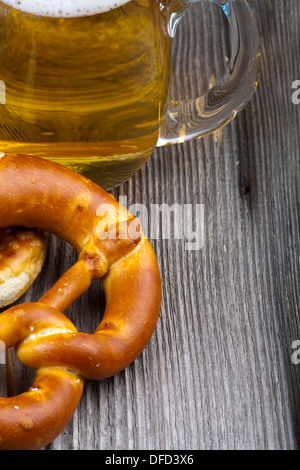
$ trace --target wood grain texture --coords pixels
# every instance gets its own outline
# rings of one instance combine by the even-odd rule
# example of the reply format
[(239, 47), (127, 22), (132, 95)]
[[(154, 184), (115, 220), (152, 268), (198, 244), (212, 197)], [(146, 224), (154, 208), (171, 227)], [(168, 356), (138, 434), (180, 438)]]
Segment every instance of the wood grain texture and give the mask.
[[(162, 275), (163, 301), (157, 329), (144, 353), (127, 370), (103, 382), (87, 382), (80, 405), (72, 421), (61, 436), (45, 449), (102, 449), (106, 450), (137, 449), (296, 449), (300, 422), (300, 367), (291, 363), (292, 341), (299, 339), (300, 261), (299, 191), (300, 175), (300, 107), (292, 104), (292, 82), (300, 79), (300, 0), (249, 0), (255, 10), (262, 39), (263, 62), (260, 85), (254, 98), (230, 125), (211, 136), (195, 141), (156, 150), (144, 168), (129, 181), (113, 192), (116, 197), (127, 196), (129, 206), (136, 203), (146, 204), (205, 204), (204, 247), (197, 251), (187, 251), (184, 240), (151, 239), (159, 261)], [(199, 94), (223, 74), (230, 54), (227, 26), (217, 6), (205, 2), (190, 9), (179, 28), (173, 47), (174, 63), (173, 97), (182, 98)], [(51, 237), (45, 269), (22, 301), (36, 301), (76, 259), (76, 254), (66, 243)], [(93, 332), (99, 322), (106, 301), (97, 283), (67, 311), (70, 317), (80, 331)], [(34, 372), (16, 364), (19, 394), (31, 384)]]

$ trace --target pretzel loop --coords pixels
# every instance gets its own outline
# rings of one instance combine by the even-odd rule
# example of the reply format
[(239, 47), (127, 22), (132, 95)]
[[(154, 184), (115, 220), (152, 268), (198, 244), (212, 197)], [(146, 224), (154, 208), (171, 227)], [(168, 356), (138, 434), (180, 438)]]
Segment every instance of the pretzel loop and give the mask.
[[(0, 449), (37, 449), (52, 441), (63, 429), (72, 417), (80, 399), (83, 388), (83, 378), (99, 380), (111, 376), (128, 366), (143, 351), (154, 330), (160, 309), (161, 293), (159, 269), (153, 250), (142, 232), (138, 222), (111, 196), (88, 180), (65, 168), (47, 161), (25, 156), (6, 155), (0, 159), (0, 228), (12, 226), (36, 227), (44, 231), (53, 233), (71, 243), (80, 255), (78, 260), (37, 303), (24, 304), (11, 308), (0, 315), (0, 339), (5, 342), (7, 348), (15, 346), (16, 356), (23, 364), (37, 369), (37, 378), (29, 391), (16, 397), (0, 398)], [(103, 319), (93, 335), (78, 332), (73, 324), (63, 313), (90, 285), (97, 278), (101, 279), (106, 297), (106, 308)], [(130, 230), (133, 220), (135, 231)], [(109, 211), (98, 210), (106, 206)]]

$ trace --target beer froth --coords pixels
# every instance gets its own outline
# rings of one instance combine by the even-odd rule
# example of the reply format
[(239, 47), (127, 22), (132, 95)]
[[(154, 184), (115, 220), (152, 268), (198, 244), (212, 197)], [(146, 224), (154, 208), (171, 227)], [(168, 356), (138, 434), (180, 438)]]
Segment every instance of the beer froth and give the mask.
[(5, 0), (3, 3), (25, 13), (28, 13), (40, 16), (54, 17), (56, 18), (89, 16), (105, 12), (121, 6), (124, 4), (129, 2), (129, 0), (40, 0), (36, 1), (28, 0)]

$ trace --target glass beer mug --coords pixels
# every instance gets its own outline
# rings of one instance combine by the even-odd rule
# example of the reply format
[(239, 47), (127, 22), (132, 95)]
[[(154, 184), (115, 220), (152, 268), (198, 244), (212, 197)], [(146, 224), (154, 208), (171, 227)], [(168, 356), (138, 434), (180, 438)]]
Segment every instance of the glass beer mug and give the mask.
[(146, 161), (155, 147), (203, 136), (227, 124), (248, 101), (256, 88), (259, 51), (259, 38), (252, 12), (245, 0), (211, 0), (222, 8), (230, 24), (232, 54), (226, 75), (216, 86), (200, 97), (180, 102), (173, 102), (170, 97), (171, 53), (171, 39), (175, 34), (177, 25), (187, 9), (200, 0), (6, 0), (0, 2), (0, 152), (27, 154), (44, 157), (68, 166), (85, 175), (107, 189), (116, 186), (133, 175)]

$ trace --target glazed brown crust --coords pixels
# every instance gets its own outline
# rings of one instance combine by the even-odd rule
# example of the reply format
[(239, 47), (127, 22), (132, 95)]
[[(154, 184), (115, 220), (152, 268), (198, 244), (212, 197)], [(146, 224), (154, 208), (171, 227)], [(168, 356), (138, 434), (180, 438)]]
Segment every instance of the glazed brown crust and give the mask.
[[(24, 364), (38, 369), (38, 378), (43, 374), (46, 385), (41, 393), (30, 391), (13, 399), (18, 400), (17, 411), (13, 405), (14, 401), (10, 398), (0, 398), (0, 448), (38, 448), (50, 441), (62, 431), (77, 406), (82, 390), (82, 376), (91, 379), (100, 379), (111, 376), (128, 366), (143, 350), (152, 336), (159, 314), (161, 299), (161, 285), (158, 264), (151, 246), (141, 231), (138, 223), (134, 232), (129, 228), (134, 218), (113, 197), (85, 178), (59, 165), (27, 156), (6, 155), (0, 159), (0, 227), (15, 226), (36, 227), (47, 232), (51, 232), (72, 244), (79, 254), (78, 262), (35, 304), (25, 304), (8, 310), (0, 316), (0, 338), (9, 347), (15, 345), (17, 358)], [(88, 288), (92, 279), (101, 278), (106, 297), (106, 310), (102, 321), (93, 335), (78, 332), (73, 324), (61, 313), (80, 295)], [(54, 422), (46, 410), (51, 400), (56, 400), (61, 404)], [(59, 388), (49, 385), (54, 376), (60, 383)], [(105, 233), (114, 233), (115, 237), (105, 237)], [(106, 214), (98, 208), (109, 208)]]
[(8, 265), (12, 267), (12, 270), (18, 273), (22, 272), (23, 264), (26, 260), (26, 255), (30, 252), (32, 255), (36, 248), (36, 255), (40, 254), (40, 248), (42, 247), (45, 237), (42, 231), (30, 230), (24, 228), (14, 227), (15, 228), (0, 229), (0, 272), (1, 274)]
[(0, 398), (0, 420), (1, 424), (0, 437), (0, 450), (36, 450), (46, 445), (58, 436), (67, 425), (72, 418), (81, 397), (83, 389), (83, 382), (81, 378), (69, 371), (56, 368), (43, 369), (39, 369), (34, 383), (27, 393), (15, 397), (5, 398)]

